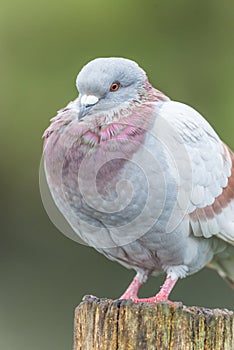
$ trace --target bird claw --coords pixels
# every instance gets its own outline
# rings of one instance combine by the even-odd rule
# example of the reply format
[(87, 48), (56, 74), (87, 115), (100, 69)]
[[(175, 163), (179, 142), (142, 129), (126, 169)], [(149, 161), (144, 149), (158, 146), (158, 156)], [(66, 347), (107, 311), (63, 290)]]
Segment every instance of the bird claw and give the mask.
[(132, 301), (136, 303), (142, 303), (140, 302), (149, 303), (153, 303), (166, 302), (170, 304), (171, 305), (175, 303), (169, 300), (170, 299), (154, 296), (154, 297), (146, 298), (133, 298)]

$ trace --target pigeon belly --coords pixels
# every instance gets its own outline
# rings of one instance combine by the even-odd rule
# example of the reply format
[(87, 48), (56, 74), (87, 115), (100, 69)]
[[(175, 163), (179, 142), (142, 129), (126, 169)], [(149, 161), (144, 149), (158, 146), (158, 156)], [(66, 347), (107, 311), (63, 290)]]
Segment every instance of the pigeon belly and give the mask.
[(205, 265), (212, 257), (212, 241), (193, 237), (190, 233), (188, 218), (184, 213), (179, 212), (177, 207), (178, 185), (173, 173), (165, 148), (160, 141), (148, 130), (129, 138), (119, 136), (98, 143), (93, 146), (89, 143), (73, 142), (66, 151), (60, 149), (64, 147), (53, 141), (51, 135), (49, 141), (50, 152), (45, 153), (45, 165), (48, 183), (53, 197), (59, 209), (75, 231), (88, 245), (92, 246), (112, 260), (116, 260), (126, 267), (149, 273), (165, 270), (170, 266), (178, 266), (178, 275), (183, 276), (188, 273), (193, 273)]

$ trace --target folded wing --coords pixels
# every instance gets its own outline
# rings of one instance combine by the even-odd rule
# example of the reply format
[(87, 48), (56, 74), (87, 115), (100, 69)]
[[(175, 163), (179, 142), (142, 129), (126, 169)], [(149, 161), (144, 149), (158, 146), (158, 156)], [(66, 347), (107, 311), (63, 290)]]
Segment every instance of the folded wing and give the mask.
[[(185, 166), (180, 173), (180, 178), (177, 185), (182, 188), (184, 193), (183, 198), (188, 202), (187, 209), (192, 230), (195, 236), (201, 236), (208, 238), (215, 235), (234, 246), (234, 154), (220, 139), (210, 125), (199, 113), (189, 106), (176, 102), (166, 102), (160, 110), (160, 115), (172, 128), (174, 133), (173, 137), (175, 141), (174, 152), (176, 154), (176, 148), (182, 147), (187, 156), (188, 161), (184, 162)], [(186, 168), (191, 168), (189, 173)], [(176, 158), (175, 163), (178, 163)]]

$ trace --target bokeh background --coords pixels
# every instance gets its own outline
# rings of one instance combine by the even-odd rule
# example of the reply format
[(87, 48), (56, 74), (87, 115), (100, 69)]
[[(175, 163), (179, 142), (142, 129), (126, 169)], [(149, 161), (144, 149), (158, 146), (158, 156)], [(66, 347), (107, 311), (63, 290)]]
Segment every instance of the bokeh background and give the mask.
[[(31, 0), (1, 0), (0, 23), (0, 143), (1, 161), (0, 182), (1, 186), (0, 205), (1, 220), (0, 257), (0, 350), (55, 350), (72, 349), (73, 316), (74, 310), (85, 293), (117, 298), (128, 284), (134, 273), (108, 260), (90, 248), (78, 244), (65, 237), (51, 223), (42, 205), (38, 183), (38, 172), (42, 149), (41, 135), (56, 111), (76, 96), (75, 79), (78, 72), (87, 61), (99, 56), (122, 56), (134, 59), (146, 70), (152, 83), (172, 98), (190, 104), (204, 115), (228, 144), (234, 149), (234, 2), (225, 0), (176, 0), (130, 0), (126, 1), (92, 0), (83, 1)], [(172, 295), (172, 300), (182, 300), (185, 304), (211, 307), (234, 308), (234, 294), (215, 272), (206, 269), (178, 283)], [(152, 295), (162, 283), (162, 278), (151, 278), (140, 295)]]

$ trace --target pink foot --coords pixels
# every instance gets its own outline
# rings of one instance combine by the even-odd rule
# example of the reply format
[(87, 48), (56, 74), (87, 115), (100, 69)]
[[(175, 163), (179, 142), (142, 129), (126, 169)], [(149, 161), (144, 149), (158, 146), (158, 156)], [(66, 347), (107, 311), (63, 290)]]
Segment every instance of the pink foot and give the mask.
[(146, 302), (147, 303), (157, 303), (163, 301), (165, 301), (172, 305), (173, 304), (175, 303), (171, 301), (167, 298), (166, 297), (162, 298), (161, 297), (159, 298), (156, 294), (156, 296), (148, 298), (133, 298), (132, 301), (136, 303)]
[(177, 279), (173, 279), (169, 276), (168, 275), (162, 287), (157, 295), (153, 297), (147, 298), (139, 298), (137, 297), (137, 293), (142, 283), (139, 282), (137, 278), (135, 278), (126, 291), (121, 297), (120, 299), (130, 299), (137, 303), (144, 302), (154, 302), (167, 301), (172, 304), (174, 303), (168, 300), (169, 295), (173, 288), (176, 283)]

